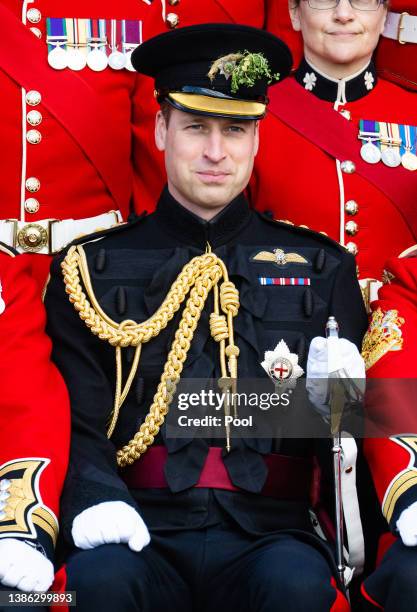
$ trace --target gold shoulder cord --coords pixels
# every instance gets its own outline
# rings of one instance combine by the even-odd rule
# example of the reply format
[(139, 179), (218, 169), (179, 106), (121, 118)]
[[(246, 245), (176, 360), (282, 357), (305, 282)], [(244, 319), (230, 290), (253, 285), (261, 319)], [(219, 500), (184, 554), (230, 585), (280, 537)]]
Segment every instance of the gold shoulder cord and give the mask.
[[(117, 452), (117, 463), (121, 467), (131, 464), (142, 456), (153, 442), (163, 423), (176, 390), (194, 333), (210, 291), (214, 288), (214, 311), (210, 316), (210, 329), (212, 337), (219, 343), (221, 373), (224, 387), (230, 386), (227, 381), (237, 378), (237, 360), (240, 349), (234, 344), (233, 317), (237, 315), (239, 307), (239, 292), (229, 278), (225, 264), (208, 248), (206, 253), (193, 259), (184, 266), (159, 308), (148, 320), (139, 324), (132, 320), (124, 320), (119, 324), (111, 319), (101, 308), (94, 294), (85, 253), (82, 245), (70, 247), (62, 265), (65, 286), (70, 301), (92, 333), (116, 348), (116, 385), (114, 405), (107, 434), (110, 439), (114, 431), (121, 407), (128, 393), (138, 368), (142, 345), (158, 335), (172, 319), (189, 293), (189, 295), (149, 412), (132, 440)], [(122, 391), (122, 368), (121, 349), (130, 346), (136, 347), (135, 356), (127, 379)], [(222, 279), (220, 290), (217, 284)]]

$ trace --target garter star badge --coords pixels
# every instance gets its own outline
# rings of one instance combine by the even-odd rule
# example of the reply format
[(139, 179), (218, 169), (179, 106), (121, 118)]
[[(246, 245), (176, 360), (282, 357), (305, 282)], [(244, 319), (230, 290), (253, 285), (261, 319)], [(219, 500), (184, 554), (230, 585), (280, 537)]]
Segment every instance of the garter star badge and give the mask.
[(298, 355), (294, 353), (291, 353), (287, 345), (283, 339), (277, 345), (273, 351), (265, 351), (264, 360), (261, 365), (273, 382), (277, 385), (287, 385), (295, 386), (296, 379), (303, 375), (304, 371), (298, 364)]

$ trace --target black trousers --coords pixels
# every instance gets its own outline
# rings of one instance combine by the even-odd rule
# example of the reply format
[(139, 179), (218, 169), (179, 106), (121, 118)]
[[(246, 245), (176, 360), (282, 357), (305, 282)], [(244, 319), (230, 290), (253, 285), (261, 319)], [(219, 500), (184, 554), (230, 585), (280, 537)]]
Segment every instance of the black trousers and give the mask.
[(362, 588), (362, 593), (364, 597), (364, 609), (371, 610), (383, 609), (387, 612), (417, 612), (417, 547), (405, 547), (399, 538), (388, 550), (377, 568), (365, 581)]
[(151, 543), (139, 553), (132, 552), (126, 545), (105, 545), (89, 551), (76, 551), (68, 558), (66, 566), (66, 589), (77, 591), (77, 612), (159, 612), (166, 609), (172, 612), (222, 612), (227, 609), (242, 612), (325, 612), (331, 610), (337, 594), (328, 560), (318, 548), (292, 534), (286, 533), (257, 537), (245, 533), (230, 522), (226, 521), (203, 529), (153, 534)]

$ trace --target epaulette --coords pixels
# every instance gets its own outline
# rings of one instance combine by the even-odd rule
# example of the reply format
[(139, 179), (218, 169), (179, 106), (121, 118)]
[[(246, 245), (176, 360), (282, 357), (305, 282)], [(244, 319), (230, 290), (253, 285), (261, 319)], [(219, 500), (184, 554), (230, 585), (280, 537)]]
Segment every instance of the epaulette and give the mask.
[(274, 219), (258, 211), (259, 216), (266, 222), (275, 226), (279, 226), (297, 234), (307, 235), (313, 237), (326, 244), (338, 249), (340, 252), (347, 253), (346, 248), (337, 241), (328, 236), (325, 232), (319, 232), (311, 229), (305, 225), (296, 225), (292, 222), (288, 220)]
[(19, 255), (19, 252), (12, 247), (9, 246), (2, 242), (0, 242), (0, 252), (12, 257), (14, 257), (17, 255)]
[(148, 214), (146, 210), (140, 214), (134, 217), (130, 217), (128, 221), (120, 223), (109, 228), (93, 232), (89, 234), (86, 234), (77, 238), (73, 241), (66, 247), (65, 251), (67, 251), (70, 246), (84, 244), (88, 242), (96, 240), (103, 237), (128, 230), (132, 227), (135, 226), (144, 220)]

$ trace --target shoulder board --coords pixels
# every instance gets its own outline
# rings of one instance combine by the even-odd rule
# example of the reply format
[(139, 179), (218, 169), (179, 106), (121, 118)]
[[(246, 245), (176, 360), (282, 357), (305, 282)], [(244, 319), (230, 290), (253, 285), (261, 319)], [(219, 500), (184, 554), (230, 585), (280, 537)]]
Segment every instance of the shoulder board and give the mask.
[(144, 220), (148, 214), (145, 210), (144, 212), (134, 217), (130, 217), (128, 221), (120, 223), (110, 228), (94, 232), (90, 234), (87, 234), (76, 239), (72, 243), (66, 247), (65, 251), (67, 251), (70, 246), (82, 244), (102, 238), (106, 236), (111, 235), (125, 231), (138, 224)]
[(0, 243), (0, 252), (9, 256), (14, 257), (20, 254), (15, 249), (1, 242)]
[(262, 220), (277, 227), (277, 226), (287, 230), (287, 231), (298, 234), (302, 234), (315, 238), (320, 242), (329, 245), (343, 253), (348, 253), (344, 246), (337, 241), (328, 236), (325, 232), (318, 232), (309, 228), (308, 226), (302, 225), (296, 225), (288, 220), (282, 220), (274, 219), (260, 212), (258, 213)]

